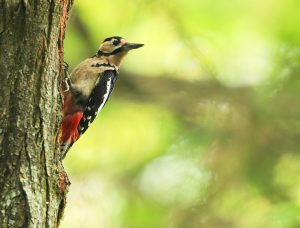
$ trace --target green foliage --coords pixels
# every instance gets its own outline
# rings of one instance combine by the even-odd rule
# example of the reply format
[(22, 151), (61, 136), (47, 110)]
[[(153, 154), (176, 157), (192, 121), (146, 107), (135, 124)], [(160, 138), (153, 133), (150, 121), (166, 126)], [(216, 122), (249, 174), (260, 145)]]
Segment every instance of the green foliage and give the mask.
[(300, 108), (298, 100), (300, 89), (300, 31), (298, 27), (300, 2), (296, 0), (280, 1), (236, 0), (232, 1), (176, 0), (171, 2), (163, 0), (106, 1), (76, 1), (66, 35), (65, 52), (66, 61), (73, 67), (86, 57), (93, 55), (104, 38), (113, 35), (120, 35), (134, 42), (146, 43), (144, 47), (129, 54), (122, 67), (120, 77), (113, 96), (92, 126), (69, 152), (65, 162), (72, 184), (63, 227), (107, 227), (150, 228), (169, 227), (173, 228), (224, 227), (300, 227), (300, 194), (299, 169)]

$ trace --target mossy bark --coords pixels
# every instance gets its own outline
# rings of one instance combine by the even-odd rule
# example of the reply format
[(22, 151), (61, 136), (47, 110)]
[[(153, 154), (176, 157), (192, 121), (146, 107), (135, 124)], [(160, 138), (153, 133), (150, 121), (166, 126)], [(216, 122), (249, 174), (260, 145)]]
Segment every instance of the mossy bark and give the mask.
[(68, 181), (59, 157), (59, 153), (56, 143), (61, 117), (61, 100), (60, 87), (62, 79), (62, 48), (65, 24), (69, 10), (72, 4), (72, 0), (62, 0), (58, 1), (52, 0), (0, 0), (0, 77), (1, 83), (0, 116), (0, 227), (57, 227), (63, 211), (68, 187)]

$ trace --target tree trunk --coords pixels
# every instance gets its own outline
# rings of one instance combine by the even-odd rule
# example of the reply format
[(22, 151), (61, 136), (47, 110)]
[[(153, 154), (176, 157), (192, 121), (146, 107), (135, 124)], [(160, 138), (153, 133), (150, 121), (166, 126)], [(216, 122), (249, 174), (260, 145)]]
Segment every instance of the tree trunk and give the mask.
[(72, 4), (72, 0), (0, 0), (0, 77), (1, 83), (0, 116), (0, 227), (57, 227), (63, 212), (69, 183), (61, 162), (56, 141), (60, 125), (61, 115), (61, 100), (60, 87), (62, 79), (63, 41), (64, 30), (69, 10)]

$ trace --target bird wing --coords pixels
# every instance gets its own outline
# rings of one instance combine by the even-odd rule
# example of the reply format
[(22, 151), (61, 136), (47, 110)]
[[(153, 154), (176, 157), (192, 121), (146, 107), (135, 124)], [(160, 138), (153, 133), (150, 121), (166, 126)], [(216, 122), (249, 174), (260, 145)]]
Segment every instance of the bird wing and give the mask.
[(83, 115), (78, 125), (78, 131), (80, 136), (86, 131), (97, 115), (101, 110), (104, 106), (109, 98), (113, 90), (118, 75), (116, 71), (114, 70), (105, 70), (97, 80), (94, 88), (89, 98), (84, 110)]

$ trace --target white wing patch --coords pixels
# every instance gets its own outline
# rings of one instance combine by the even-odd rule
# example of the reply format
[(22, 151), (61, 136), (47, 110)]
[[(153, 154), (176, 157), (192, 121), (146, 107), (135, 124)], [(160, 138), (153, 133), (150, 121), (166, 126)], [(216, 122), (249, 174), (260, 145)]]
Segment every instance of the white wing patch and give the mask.
[(111, 88), (111, 80), (113, 79), (109, 78), (108, 82), (107, 80), (106, 91), (103, 97), (103, 101), (99, 107), (97, 111), (97, 114), (101, 111), (107, 100), (109, 96)]

